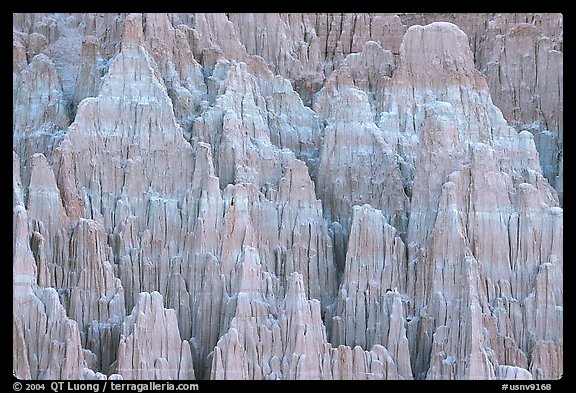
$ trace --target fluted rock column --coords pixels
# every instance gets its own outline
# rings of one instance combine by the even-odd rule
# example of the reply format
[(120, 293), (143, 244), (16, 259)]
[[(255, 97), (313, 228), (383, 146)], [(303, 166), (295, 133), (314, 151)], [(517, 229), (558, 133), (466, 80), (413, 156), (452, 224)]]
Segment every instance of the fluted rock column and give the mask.
[(277, 318), (270, 314), (276, 312), (268, 307), (262, 301), (263, 292), (239, 292), (237, 299), (235, 315), (231, 322), (229, 331), (221, 337), (216, 346), (212, 356), (211, 379), (321, 379), (325, 380), (338, 379), (399, 379), (397, 367), (388, 351), (382, 345), (376, 345), (369, 351), (365, 351), (360, 346), (350, 347), (343, 344), (333, 349), (326, 339), (326, 331), (321, 319), (320, 304), (317, 300), (308, 300), (305, 294), (302, 276), (294, 272), (290, 277), (285, 299), (279, 304)]
[(408, 199), (404, 193), (399, 170), (392, 147), (385, 142), (380, 130), (374, 123), (367, 96), (364, 92), (354, 88), (344, 88), (342, 92), (335, 93), (335, 103), (330, 116), (327, 120), (328, 124), (324, 131), (325, 135), (320, 152), (320, 161), (316, 187), (318, 195), (323, 202), (324, 210), (328, 220), (339, 222), (348, 234), (352, 219), (352, 206), (366, 203), (381, 210), (390, 223), (402, 232), (406, 232), (407, 224)]
[(194, 379), (194, 372), (189, 342), (181, 340), (176, 317), (174, 310), (163, 308), (163, 297), (157, 292), (148, 293), (143, 291), (139, 296), (131, 315), (126, 318), (122, 326), (122, 332), (118, 352), (117, 372), (126, 379)]
[[(29, 218), (21, 197), (22, 193), (19, 173), (15, 170), (13, 221), (13, 309), (13, 339), (15, 347), (13, 362), (13, 371), (18, 378), (27, 379), (80, 379), (84, 372), (84, 354), (80, 340), (79, 328), (76, 322), (68, 318), (65, 310), (60, 302), (58, 294), (54, 288), (38, 288), (36, 279), (37, 267), (29, 244)], [(14, 154), (14, 168), (18, 167), (18, 157)]]
[(386, 347), (397, 365), (399, 376), (404, 379), (412, 379), (412, 373), (405, 326), (404, 307), (401, 294), (406, 294), (407, 275), (406, 248), (397, 231), (387, 223), (381, 212), (368, 205), (355, 206), (343, 280), (338, 293), (332, 324), (332, 332), (331, 341), (333, 345), (344, 344), (352, 347), (358, 345), (367, 350), (376, 344)]

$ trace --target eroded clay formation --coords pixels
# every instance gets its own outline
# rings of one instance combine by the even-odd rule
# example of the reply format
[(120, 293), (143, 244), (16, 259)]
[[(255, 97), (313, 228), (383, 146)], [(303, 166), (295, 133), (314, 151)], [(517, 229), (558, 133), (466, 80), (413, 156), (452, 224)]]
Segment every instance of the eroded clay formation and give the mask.
[(13, 14), (13, 371), (21, 379), (558, 379), (563, 374), (562, 15), (550, 14), (415, 15), (409, 14)]

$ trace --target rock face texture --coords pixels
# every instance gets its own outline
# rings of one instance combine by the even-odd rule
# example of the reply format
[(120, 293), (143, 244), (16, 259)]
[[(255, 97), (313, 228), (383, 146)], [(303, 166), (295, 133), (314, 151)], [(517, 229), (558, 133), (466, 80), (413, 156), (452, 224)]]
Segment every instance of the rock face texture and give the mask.
[(543, 173), (551, 185), (556, 188), (562, 205), (563, 149), (563, 20), (562, 14), (507, 14), (420, 14), (402, 15), (401, 19), (409, 26), (413, 24), (426, 24), (436, 21), (454, 22), (468, 35), (477, 68), (485, 75), (493, 101), (499, 107), (508, 123), (518, 130), (528, 130), (534, 135)]
[(124, 320), (118, 349), (117, 372), (125, 379), (195, 379), (189, 342), (181, 339), (176, 316), (174, 309), (163, 309), (163, 297), (157, 292), (141, 292), (132, 313)]
[(37, 14), (13, 14), (13, 372), (22, 379), (559, 379), (563, 372), (563, 134), (562, 15), (555, 14)]

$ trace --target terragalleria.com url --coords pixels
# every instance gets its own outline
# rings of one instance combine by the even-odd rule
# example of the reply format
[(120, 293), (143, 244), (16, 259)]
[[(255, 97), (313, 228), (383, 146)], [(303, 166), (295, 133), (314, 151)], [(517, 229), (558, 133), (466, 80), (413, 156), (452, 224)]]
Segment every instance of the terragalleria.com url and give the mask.
[(190, 383), (183, 383), (163, 382), (161, 383), (152, 381), (145, 383), (116, 383), (110, 380), (110, 391), (136, 391), (140, 393), (147, 390), (153, 391), (157, 390), (172, 391), (199, 391), (199, 385)]
[(91, 391), (95, 393), (110, 391), (127, 391), (140, 393), (146, 391), (199, 391), (199, 385), (194, 383), (174, 382), (157, 382), (153, 381), (137, 383), (132, 383), (108, 381), (104, 381), (104, 383), (53, 382), (51, 387), (54, 392), (59, 392), (65, 388), (69, 391), (74, 391), (78, 390), (83, 391)]

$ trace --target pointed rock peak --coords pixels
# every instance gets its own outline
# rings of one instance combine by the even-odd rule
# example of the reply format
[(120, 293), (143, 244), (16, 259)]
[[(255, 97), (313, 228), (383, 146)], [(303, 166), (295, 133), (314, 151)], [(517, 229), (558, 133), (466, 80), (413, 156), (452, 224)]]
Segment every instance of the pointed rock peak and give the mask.
[(27, 80), (30, 85), (31, 94), (40, 94), (40, 92), (34, 90), (41, 88), (46, 89), (51, 93), (46, 97), (42, 97), (43, 100), (47, 98), (49, 101), (53, 96), (61, 100), (62, 88), (62, 84), (54, 63), (51, 58), (42, 53), (35, 56), (34, 57), (26, 70), (27, 76)]
[(212, 153), (212, 148), (210, 144), (202, 142), (195, 143), (196, 153), (194, 175), (193, 179), (199, 179), (208, 176), (215, 176), (214, 167)]
[[(191, 76), (185, 70), (191, 67), (198, 65), (194, 58), (188, 41), (184, 32), (178, 27), (175, 28), (169, 14), (165, 13), (147, 13), (143, 15), (143, 25), (146, 42), (146, 47), (149, 52), (153, 54), (160, 65), (168, 61), (172, 61), (181, 78)], [(200, 77), (200, 70), (198, 75)]]
[[(150, 111), (142, 107), (137, 110), (140, 119), (149, 112), (155, 114), (165, 113), (168, 118), (162, 120), (170, 123), (170, 127), (166, 125), (165, 130), (172, 129), (176, 126), (176, 119), (172, 120), (173, 116), (173, 107), (157, 65), (154, 60), (143, 46), (142, 19), (141, 14), (132, 14), (127, 17), (125, 24), (125, 36), (128, 41), (123, 41), (122, 50), (111, 61), (108, 72), (103, 80), (98, 98), (105, 97), (119, 99), (121, 103), (135, 102), (141, 105), (154, 104)], [(86, 117), (95, 116), (86, 107), (95, 109), (93, 99), (88, 99), (79, 104), (77, 116), (75, 122)], [(108, 114), (102, 118), (100, 123), (104, 122), (115, 121), (126, 115), (115, 107), (114, 115)], [(105, 105), (116, 105), (116, 102), (110, 102)], [(133, 38), (135, 34), (138, 38)]]
[(17, 286), (23, 286), (28, 287), (36, 283), (36, 266), (33, 255), (30, 249), (29, 242), (28, 219), (28, 215), (24, 207), (20, 205), (14, 209), (13, 218), (13, 236), (14, 240), (13, 255), (13, 272), (14, 294), (19, 293)]
[(381, 210), (373, 208), (370, 204), (365, 204), (361, 206), (357, 205), (353, 206), (352, 219), (348, 249), (345, 265), (345, 279), (357, 276), (359, 270), (367, 268), (375, 274), (379, 274), (385, 263), (390, 263), (385, 261), (384, 255), (375, 255), (374, 250), (380, 250), (375, 253), (378, 254), (383, 251), (379, 247), (386, 247), (387, 239), (390, 235), (396, 236), (396, 229), (388, 224)]
[(246, 63), (233, 61), (228, 71), (226, 78), (220, 87), (221, 93), (232, 92), (244, 94), (253, 92), (257, 85), (252, 76), (249, 72)]
[(338, 96), (341, 92), (354, 87), (354, 82), (351, 73), (350, 68), (344, 63), (329, 76), (325, 84), (315, 96), (314, 95), (313, 109), (321, 119), (327, 119), (331, 117), (334, 111), (334, 97)]
[(404, 35), (400, 50), (400, 69), (396, 74), (401, 80), (405, 80), (418, 88), (430, 88), (434, 89), (452, 85), (488, 89), (485, 80), (475, 68), (473, 55), (470, 49), (467, 35), (454, 24), (446, 22), (435, 22), (425, 26), (417, 25), (411, 26)]
[(355, 88), (351, 88), (345, 90), (336, 100), (333, 118), (333, 122), (339, 125), (350, 123), (364, 122), (373, 123), (372, 113), (367, 94), (361, 90)]
[[(13, 87), (13, 126), (14, 136), (18, 138), (24, 137), (26, 139), (30, 138), (27, 131), (37, 130), (43, 126), (53, 130), (53, 124), (60, 128), (65, 128), (70, 124), (67, 116), (66, 103), (62, 88), (62, 84), (54, 63), (50, 58), (43, 54), (38, 54), (32, 60), (29, 65), (22, 70), (19, 80), (13, 80), (18, 84)], [(12, 146), (19, 152), (24, 159), (24, 155), (21, 150), (25, 149), (24, 140)]]
[(239, 264), (239, 279), (238, 292), (249, 294), (255, 294), (259, 293), (261, 279), (260, 275), (261, 271), (261, 267), (260, 258), (258, 252), (255, 248), (248, 246), (244, 246), (238, 262)]
[[(278, 78), (285, 79), (278, 75), (274, 75), (263, 58), (257, 55), (251, 55), (246, 59), (248, 71), (253, 75), (261, 82), (265, 81), (268, 82)], [(291, 86), (288, 80), (288, 84)]]
[(231, 206), (233, 206), (236, 212), (242, 212), (247, 213), (249, 208), (249, 191), (245, 185), (243, 184), (229, 185), (225, 190), (225, 195), (229, 198), (231, 202)]
[(69, 225), (69, 219), (63, 206), (62, 199), (56, 181), (52, 167), (48, 163), (45, 156), (41, 153), (37, 153), (32, 156), (31, 173), (31, 178), (29, 188), (27, 205), (31, 218), (41, 220), (51, 232), (58, 230)]
[(175, 310), (164, 308), (162, 295), (156, 291), (151, 292), (141, 292), (131, 314), (123, 321), (117, 363), (118, 372), (126, 379), (168, 379), (189, 378), (194, 375), (192, 360), (188, 345), (181, 341)]
[(305, 201), (311, 203), (316, 201), (316, 197), (314, 189), (314, 184), (310, 178), (307, 165), (303, 161), (296, 159), (292, 163), (284, 177), (280, 180), (279, 187), (279, 201), (284, 202), (290, 201), (297, 202)]
[(42, 153), (37, 153), (32, 156), (32, 173), (31, 177), (30, 186), (31, 187), (42, 189), (53, 189), (58, 190), (53, 171), (51, 167), (48, 163), (46, 158)]
[(150, 294), (152, 306), (154, 308), (159, 308), (163, 309), (164, 308), (163, 303), (163, 296), (159, 293), (160, 292), (154, 291)]
[(156, 291), (151, 292), (141, 292), (138, 297), (137, 301), (132, 311), (132, 316), (137, 318), (140, 313), (147, 314), (151, 312), (154, 313), (163, 312), (164, 308), (163, 303), (163, 298), (161, 294)]
[(144, 39), (142, 14), (138, 13), (132, 13), (127, 16), (125, 20), (124, 27), (124, 33), (122, 39), (123, 45), (141, 45), (144, 43)]
[(330, 76), (326, 82), (326, 86), (330, 89), (338, 90), (342, 90), (348, 87), (354, 86), (354, 83), (351, 74), (350, 68), (344, 64), (344, 65), (335, 70)]
[(307, 301), (303, 279), (303, 275), (297, 272), (293, 272), (288, 279), (287, 289), (285, 299), (284, 299), (286, 311), (292, 306), (296, 306), (301, 305), (306, 303)]
[(151, 299), (150, 294), (149, 292), (141, 292), (138, 297), (137, 301), (132, 312), (134, 315), (137, 310), (143, 312), (145, 312), (147, 304), (149, 304)]
[(49, 165), (44, 155), (40, 153), (36, 153), (32, 157), (30, 186), (28, 188), (28, 194), (27, 207), (31, 218), (42, 221), (50, 233), (54, 235), (62, 228), (67, 228), (70, 222), (63, 205), (61, 196), (56, 181), (52, 167)]

